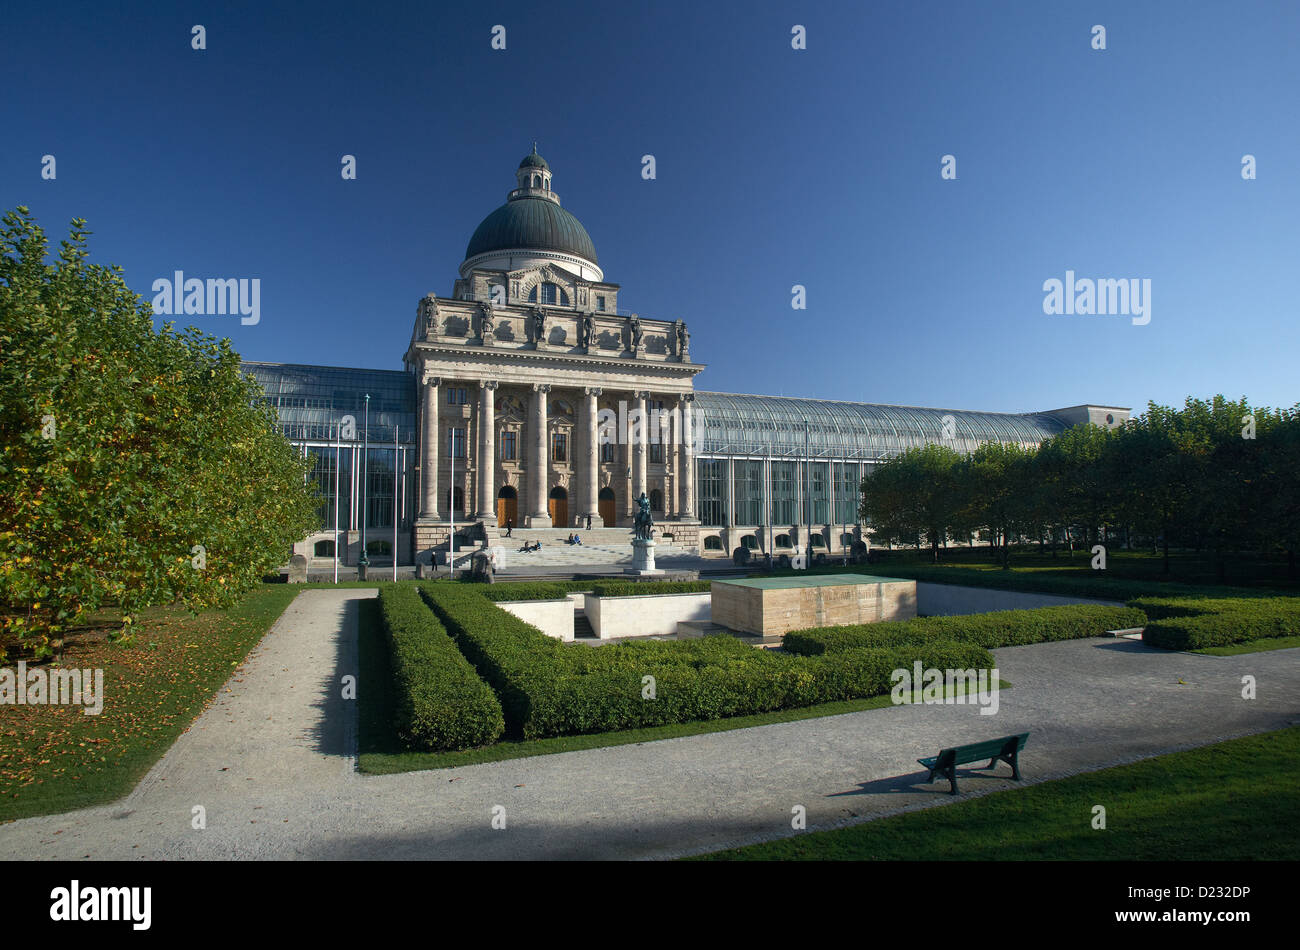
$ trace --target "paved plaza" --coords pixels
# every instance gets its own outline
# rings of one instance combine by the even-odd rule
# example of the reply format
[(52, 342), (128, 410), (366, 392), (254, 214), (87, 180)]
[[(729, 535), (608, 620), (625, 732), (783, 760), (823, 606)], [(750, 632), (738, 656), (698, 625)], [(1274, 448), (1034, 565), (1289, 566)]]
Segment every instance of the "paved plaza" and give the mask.
[[(660, 741), (401, 775), (369, 776), (356, 772), (356, 706), (340, 698), (340, 677), (356, 670), (359, 603), (377, 592), (368, 589), (324, 590), (302, 592), (210, 706), (126, 798), (110, 805), (0, 825), (0, 856), (9, 859), (328, 859), (669, 858), (789, 835), (791, 808), (805, 806), (809, 831), (835, 827), (908, 809), (943, 805), (1014, 785), (1005, 766), (994, 778), (962, 777), (962, 795), (953, 800), (944, 781), (928, 786), (914, 759), (950, 745), (1025, 731), (1033, 733), (1021, 761), (1027, 784), (1300, 723), (1300, 666), (1297, 649), (1218, 658), (1160, 651), (1128, 639), (1089, 639), (994, 650), (1001, 676), (1015, 686), (1001, 694), (998, 715), (981, 717), (976, 706), (906, 706)], [(1256, 676), (1258, 699), (1241, 699), (1241, 677)], [(506, 829), (492, 829), (493, 807), (505, 807)], [(195, 806), (205, 809), (206, 829), (192, 828)]]

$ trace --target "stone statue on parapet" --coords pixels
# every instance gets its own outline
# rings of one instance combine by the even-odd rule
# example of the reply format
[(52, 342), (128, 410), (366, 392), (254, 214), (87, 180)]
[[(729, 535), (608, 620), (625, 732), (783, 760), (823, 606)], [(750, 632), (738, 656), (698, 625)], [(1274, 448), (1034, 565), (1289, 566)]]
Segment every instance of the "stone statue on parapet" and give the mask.
[(485, 345), (490, 345), (494, 335), (494, 317), (492, 309), (488, 303), (480, 302), (479, 306), (480, 316), (480, 333), (482, 341)]
[(636, 500), (638, 508), (634, 518), (634, 538), (641, 540), (651, 540), (653, 536), (653, 520), (650, 502), (644, 490)]
[(592, 345), (594, 333), (594, 320), (592, 314), (589, 312), (583, 314), (579, 322), (579, 346), (585, 349), (589, 349)]
[(417, 314), (420, 321), (422, 335), (426, 338), (436, 335), (436, 322), (437, 312), (436, 297), (431, 293), (422, 298), (417, 308)]
[(689, 360), (689, 333), (684, 321), (678, 320), (676, 324), (677, 352), (678, 357), (683, 361)]
[(639, 318), (633, 316), (629, 318), (629, 334), (631, 343), (630, 350), (635, 353), (640, 351), (643, 333)]
[(546, 314), (540, 307), (535, 307), (532, 314), (534, 333), (534, 342), (539, 345), (544, 343)]

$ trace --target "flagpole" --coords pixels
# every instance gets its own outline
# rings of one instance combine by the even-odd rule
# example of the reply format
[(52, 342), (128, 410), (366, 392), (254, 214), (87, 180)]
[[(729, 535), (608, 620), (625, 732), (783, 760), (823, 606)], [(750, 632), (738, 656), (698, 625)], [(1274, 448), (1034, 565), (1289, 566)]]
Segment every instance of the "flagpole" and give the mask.
[(455, 464), (455, 427), (453, 422), (450, 431), (451, 436), (449, 453), (450, 457), (449, 513), (450, 532), (449, 539), (449, 577), (454, 581), (455, 535), (455, 511), (454, 506), (455, 494)]
[(336, 425), (335, 493), (335, 512), (334, 567), (334, 584), (338, 583), (339, 556), (338, 551), (340, 522), (339, 518), (340, 510), (339, 498), (340, 484), (341, 452), (341, 425)]
[(393, 582), (397, 580), (398, 531), (399, 509), (399, 474), (400, 461), (399, 440), (399, 425), (394, 425), (394, 518), (393, 551)]

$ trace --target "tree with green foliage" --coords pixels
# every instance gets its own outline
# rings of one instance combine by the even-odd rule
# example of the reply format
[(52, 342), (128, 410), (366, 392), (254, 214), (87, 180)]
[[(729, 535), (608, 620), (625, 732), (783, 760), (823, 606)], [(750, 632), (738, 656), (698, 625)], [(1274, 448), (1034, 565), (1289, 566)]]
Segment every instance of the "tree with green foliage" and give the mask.
[(1035, 454), (1033, 463), (1034, 475), (1032, 491), (1037, 502), (1039, 517), (1054, 534), (1059, 531), (1064, 533), (1072, 556), (1076, 541), (1088, 546), (1096, 540), (1098, 528), (1113, 522), (1118, 493), (1113, 464), (1114, 431), (1090, 424), (1074, 426), (1042, 443)]
[(1297, 553), (1300, 549), (1300, 435), (1300, 404), (1289, 409), (1277, 410), (1259, 435), (1258, 475), (1255, 487), (1253, 506), (1262, 550), (1280, 550), (1287, 555), (1288, 577), (1293, 581), (1300, 578), (1297, 568)]
[(1034, 519), (1033, 478), (1034, 451), (1015, 443), (990, 442), (981, 445), (957, 468), (957, 479), (963, 493), (963, 517), (970, 523), (988, 530), (991, 544), (1003, 567), (1009, 568), (1011, 539), (1032, 528)]
[(217, 340), (191, 328), (177, 333), (170, 323), (155, 331), (151, 306), (126, 286), (120, 267), (89, 264), (85, 221), (75, 220), (55, 259), (49, 259), (47, 238), (25, 207), (4, 215), (0, 250), (0, 441), (0, 640), (23, 640), (39, 655), (48, 652), (48, 640), (101, 606), (119, 606), (127, 629), (143, 607), (178, 602), (194, 609), (228, 603), (284, 560), (288, 549), (317, 525), (313, 493), (306, 485), (306, 463), (275, 427), (273, 410), (258, 403), (259, 387), (240, 372), (240, 360), (227, 340)]
[(878, 466), (863, 482), (862, 518), (872, 525), (876, 538), (913, 543), (924, 535), (931, 548), (933, 561), (938, 564), (940, 547), (949, 536), (961, 533), (964, 527), (961, 517), (963, 508), (956, 478), (956, 470), (962, 459), (960, 454), (946, 446), (931, 444), (910, 449)]

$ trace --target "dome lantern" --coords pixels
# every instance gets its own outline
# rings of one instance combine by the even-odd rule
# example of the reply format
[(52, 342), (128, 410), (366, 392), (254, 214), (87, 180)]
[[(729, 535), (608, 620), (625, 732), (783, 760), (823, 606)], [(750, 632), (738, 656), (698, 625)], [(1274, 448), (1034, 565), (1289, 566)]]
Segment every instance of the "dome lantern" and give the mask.
[[(534, 142), (531, 153), (525, 156), (521, 162), (517, 171), (518, 191), (539, 192), (541, 197), (548, 197), (552, 195), (550, 184), (551, 180), (551, 172), (548, 164), (537, 152), (536, 142)], [(558, 196), (553, 199), (558, 202)]]

